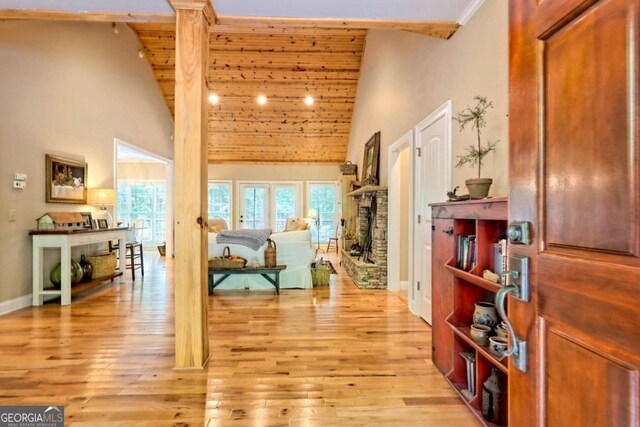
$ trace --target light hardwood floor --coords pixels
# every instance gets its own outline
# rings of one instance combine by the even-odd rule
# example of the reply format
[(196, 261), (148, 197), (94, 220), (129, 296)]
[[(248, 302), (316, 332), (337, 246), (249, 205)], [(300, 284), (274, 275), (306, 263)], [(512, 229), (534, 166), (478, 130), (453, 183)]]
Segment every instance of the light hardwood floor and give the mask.
[(172, 262), (153, 256), (147, 258), (145, 276), (133, 283), (106, 285), (87, 295), (75, 298), (71, 306), (61, 307), (56, 303), (22, 310), (0, 317), (0, 405), (65, 405), (66, 426), (134, 425), (179, 426), (475, 426), (479, 425), (430, 362), (430, 329), (424, 322), (409, 313), (404, 302), (394, 293), (358, 290), (334, 261), (340, 275), (333, 277), (331, 286), (309, 290), (284, 290), (279, 297), (272, 292), (218, 291), (209, 300), (211, 360), (206, 370), (174, 371)]

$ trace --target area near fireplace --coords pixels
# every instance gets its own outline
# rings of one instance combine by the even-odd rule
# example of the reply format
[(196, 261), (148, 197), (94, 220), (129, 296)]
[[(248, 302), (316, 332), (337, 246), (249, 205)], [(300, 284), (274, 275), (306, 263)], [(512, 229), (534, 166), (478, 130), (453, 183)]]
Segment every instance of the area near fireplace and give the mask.
[(342, 262), (349, 276), (359, 288), (374, 289), (387, 289), (387, 241), (388, 219), (388, 192), (387, 187), (379, 186), (366, 186), (347, 194), (354, 199), (357, 209), (357, 214), (355, 224), (355, 230), (358, 235), (357, 239), (363, 250), (362, 256), (352, 256), (345, 250), (342, 254)]

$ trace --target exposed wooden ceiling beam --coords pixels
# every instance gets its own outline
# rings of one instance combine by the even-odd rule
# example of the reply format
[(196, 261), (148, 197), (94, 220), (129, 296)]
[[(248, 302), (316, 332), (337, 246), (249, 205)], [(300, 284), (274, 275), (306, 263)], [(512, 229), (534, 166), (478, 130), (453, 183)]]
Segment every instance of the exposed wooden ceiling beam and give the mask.
[(91, 12), (44, 10), (32, 10), (0, 9), (0, 19), (9, 20), (17, 19), (42, 20), (77, 21), (104, 22), (143, 23), (171, 23), (175, 24), (175, 14), (171, 13), (154, 13), (150, 14), (142, 13), (110, 12)]
[(243, 27), (254, 33), (260, 29), (274, 29), (292, 27), (300, 28), (369, 29), (401, 30), (446, 39), (450, 38), (460, 26), (457, 22), (424, 21), (386, 20), (368, 19), (345, 19), (323, 18), (300, 18), (278, 17), (265, 17), (218, 15), (218, 21), (219, 25), (210, 27), (212, 32), (223, 32), (227, 26), (230, 31), (239, 32)]

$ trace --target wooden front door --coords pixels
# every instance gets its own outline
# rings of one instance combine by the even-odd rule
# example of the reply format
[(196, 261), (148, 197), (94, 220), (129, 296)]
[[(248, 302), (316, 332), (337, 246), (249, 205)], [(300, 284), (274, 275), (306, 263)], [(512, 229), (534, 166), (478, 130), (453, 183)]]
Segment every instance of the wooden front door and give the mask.
[(509, 380), (510, 426), (640, 426), (639, 396), (640, 338), (640, 206), (638, 137), (640, 130), (638, 95), (639, 82), (638, 65), (640, 0), (512, 0), (510, 15), (510, 221), (529, 221), (533, 237), (530, 245), (510, 245), (511, 253), (531, 258), (532, 301), (523, 303), (509, 296), (509, 315), (519, 336), (528, 341), (528, 370), (520, 373), (511, 362)]

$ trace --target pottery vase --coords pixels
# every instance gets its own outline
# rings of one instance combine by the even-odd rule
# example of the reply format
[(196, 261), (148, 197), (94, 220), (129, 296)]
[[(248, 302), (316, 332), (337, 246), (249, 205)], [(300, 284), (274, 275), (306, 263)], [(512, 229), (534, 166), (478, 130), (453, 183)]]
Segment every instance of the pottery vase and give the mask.
[[(70, 272), (71, 274), (71, 284), (77, 284), (82, 280), (83, 276), (83, 270), (80, 264), (74, 260), (71, 260)], [(50, 274), (50, 280), (56, 290), (61, 288), (61, 263), (58, 263), (52, 270)]]
[(497, 323), (498, 319), (498, 315), (494, 304), (489, 302), (475, 302), (475, 309), (473, 315), (473, 324), (478, 325), (482, 325), (489, 326), (491, 329)]

